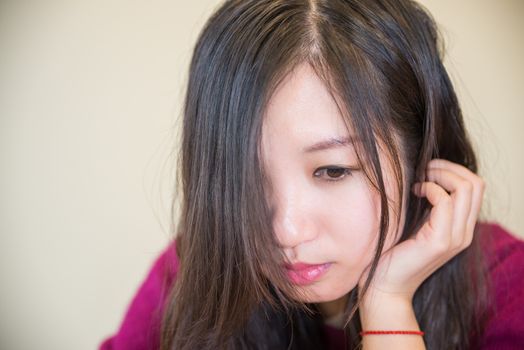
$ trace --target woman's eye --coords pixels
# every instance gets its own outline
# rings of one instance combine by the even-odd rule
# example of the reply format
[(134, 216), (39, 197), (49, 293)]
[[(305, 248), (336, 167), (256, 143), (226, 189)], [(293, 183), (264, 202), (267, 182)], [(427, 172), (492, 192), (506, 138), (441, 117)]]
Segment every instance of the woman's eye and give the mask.
[(314, 172), (314, 176), (317, 177), (322, 178), (327, 181), (340, 181), (340, 180), (348, 175), (351, 175), (351, 169), (342, 167), (330, 166), (326, 166), (328, 167), (323, 167), (318, 169)]

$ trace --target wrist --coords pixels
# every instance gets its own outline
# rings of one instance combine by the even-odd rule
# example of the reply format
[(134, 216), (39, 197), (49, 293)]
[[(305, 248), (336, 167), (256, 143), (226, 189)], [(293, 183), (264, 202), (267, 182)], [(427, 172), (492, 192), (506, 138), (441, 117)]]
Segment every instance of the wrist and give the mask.
[[(387, 349), (391, 350), (404, 349), (425, 349), (424, 342), (421, 331), (415, 315), (412, 303), (412, 299), (402, 295), (385, 295), (382, 293), (372, 293), (364, 298), (359, 308), (359, 312), (362, 328), (364, 332), (362, 340), (363, 349)], [(380, 331), (378, 332), (369, 332), (371, 331)]]
[(413, 297), (413, 293), (397, 292), (385, 292), (375, 288), (370, 287), (363, 296), (361, 302), (361, 308), (371, 309), (373, 307), (386, 307), (398, 304), (403, 307), (412, 306)]
[(363, 330), (420, 330), (414, 311), (411, 297), (406, 295), (392, 295), (370, 290), (363, 298), (359, 308), (360, 317)]

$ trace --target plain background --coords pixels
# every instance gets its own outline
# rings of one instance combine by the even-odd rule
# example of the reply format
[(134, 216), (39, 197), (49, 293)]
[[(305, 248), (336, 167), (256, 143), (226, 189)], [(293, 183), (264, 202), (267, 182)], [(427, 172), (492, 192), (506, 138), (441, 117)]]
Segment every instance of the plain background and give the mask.
[[(94, 349), (102, 339), (116, 330), (131, 299), (154, 259), (169, 239), (169, 214), (174, 166), (172, 152), (177, 136), (176, 130), (191, 51), (202, 25), (218, 2), (213, 0), (172, 1), (70, 0), (2, 0), (0, 4), (0, 247), (0, 349)], [(517, 234), (524, 235), (523, 151), (524, 109), (524, 3), (520, 0), (424, 0), (442, 29), (448, 50), (446, 63), (461, 98), (467, 123), (480, 156), (481, 173), (488, 183), (484, 213), (487, 218), (498, 221)]]

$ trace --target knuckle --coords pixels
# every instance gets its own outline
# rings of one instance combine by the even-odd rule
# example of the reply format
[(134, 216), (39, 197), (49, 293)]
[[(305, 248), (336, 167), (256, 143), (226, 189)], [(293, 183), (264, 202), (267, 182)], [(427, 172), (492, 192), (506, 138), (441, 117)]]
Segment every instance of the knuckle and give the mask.
[(486, 183), (484, 179), (480, 178), (477, 181), (477, 187), (480, 188), (480, 189), (483, 193), (486, 187)]
[(465, 230), (458, 245), (458, 251), (461, 251), (467, 248), (471, 245), (473, 238), (473, 234), (470, 234), (471, 230), (471, 229), (469, 225), (467, 225)]
[(466, 180), (464, 180), (463, 182), (462, 180), (460, 187), (462, 190), (463, 191), (467, 193), (467, 194), (471, 194), (473, 191), (473, 184), (470, 182)]
[(453, 209), (453, 202), (452, 197), (446, 194), (442, 194), (440, 200), (441, 204), (445, 206), (450, 207), (450, 209)]
[(459, 237), (457, 240), (457, 242), (455, 242), (454, 247), (457, 251), (460, 251), (464, 249), (466, 245), (466, 237), (462, 236), (464, 237)]
[(473, 236), (468, 236), (470, 237), (466, 237), (465, 241), (464, 239), (463, 249), (465, 249), (469, 247), (472, 243), (473, 239)]
[(433, 243), (434, 252), (440, 255), (445, 253), (449, 251), (451, 247), (451, 243), (448, 239), (448, 241), (440, 239), (441, 240), (438, 240)]

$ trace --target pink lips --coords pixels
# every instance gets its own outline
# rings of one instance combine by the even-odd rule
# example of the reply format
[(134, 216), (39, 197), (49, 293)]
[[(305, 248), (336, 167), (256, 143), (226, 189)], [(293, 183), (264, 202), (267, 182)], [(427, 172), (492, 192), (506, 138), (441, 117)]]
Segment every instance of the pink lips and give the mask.
[(294, 264), (285, 266), (288, 276), (292, 283), (299, 285), (305, 285), (310, 284), (317, 280), (326, 273), (332, 263), (319, 264), (311, 265), (313, 264), (297, 263)]

